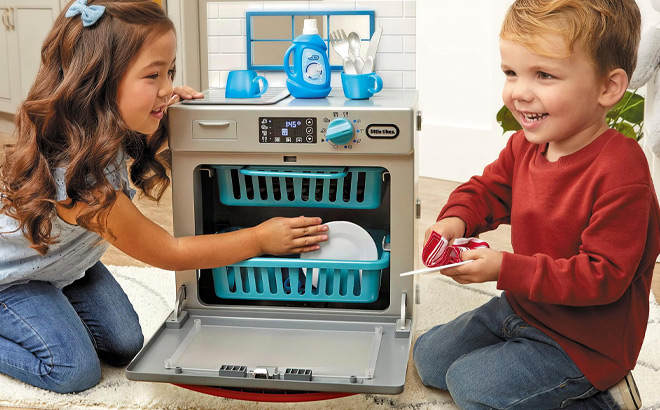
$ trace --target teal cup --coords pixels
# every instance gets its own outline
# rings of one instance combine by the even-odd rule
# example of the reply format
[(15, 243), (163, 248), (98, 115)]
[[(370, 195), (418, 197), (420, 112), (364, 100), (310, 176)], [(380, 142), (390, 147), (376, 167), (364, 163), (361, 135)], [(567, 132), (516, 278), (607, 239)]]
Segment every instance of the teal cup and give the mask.
[(343, 91), (346, 98), (351, 99), (367, 99), (382, 90), (383, 84), (381, 77), (374, 73), (360, 74), (346, 74), (342, 72), (341, 76)]
[(259, 98), (268, 88), (268, 83), (265, 77), (258, 75), (254, 70), (235, 70), (229, 72), (225, 92), (225, 98)]

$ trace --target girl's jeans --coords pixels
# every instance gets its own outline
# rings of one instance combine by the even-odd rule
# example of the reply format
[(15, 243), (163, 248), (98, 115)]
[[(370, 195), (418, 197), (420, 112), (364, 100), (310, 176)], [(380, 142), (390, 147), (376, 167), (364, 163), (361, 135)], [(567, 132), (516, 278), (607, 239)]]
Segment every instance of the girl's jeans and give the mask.
[(143, 337), (137, 315), (123, 290), (101, 262), (97, 263), (87, 270), (85, 276), (63, 289), (57, 289), (48, 282), (32, 281), (22, 285), (16, 285), (0, 292), (0, 372), (37, 387), (60, 393), (80, 392), (99, 383), (101, 373), (99, 359), (109, 364), (119, 366), (127, 364), (137, 353), (143, 344)]
[(465, 313), (450, 322), (433, 328), (418, 338), (413, 349), (413, 357), (419, 375), (424, 385), (448, 390), (457, 405), (462, 409), (555, 409), (559, 408), (580, 409), (619, 409), (609, 393), (599, 391), (590, 383), (558, 344), (543, 332), (528, 324), (515, 314), (502, 293), (477, 309)]

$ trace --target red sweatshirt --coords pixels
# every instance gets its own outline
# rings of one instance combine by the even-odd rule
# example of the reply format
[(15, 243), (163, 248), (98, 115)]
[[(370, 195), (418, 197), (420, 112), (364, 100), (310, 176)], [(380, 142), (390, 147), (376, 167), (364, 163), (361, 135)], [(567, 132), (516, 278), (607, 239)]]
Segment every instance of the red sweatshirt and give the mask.
[(475, 176), (452, 192), (438, 219), (456, 215), (467, 224), (466, 237), (494, 229), (502, 223), (511, 223), (513, 253), (504, 253), (497, 287), (505, 291), (506, 297), (516, 314), (554, 339), (566, 352), (595, 387), (603, 391), (620, 380), (634, 367), (642, 345), (648, 321), (650, 287), (656, 258), (660, 252), (659, 208), (646, 158), (637, 142), (609, 129), (586, 147), (555, 162), (548, 162), (543, 154), (547, 144), (539, 145), (528, 142), (521, 131), (513, 135), (496, 161), (486, 167), (482, 176)]

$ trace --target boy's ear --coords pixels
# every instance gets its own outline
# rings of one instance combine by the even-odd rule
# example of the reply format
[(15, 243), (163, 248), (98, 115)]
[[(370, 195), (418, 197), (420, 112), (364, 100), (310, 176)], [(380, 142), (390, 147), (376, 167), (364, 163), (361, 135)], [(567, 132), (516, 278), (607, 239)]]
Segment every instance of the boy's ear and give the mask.
[(605, 80), (601, 94), (599, 98), (599, 103), (603, 106), (608, 107), (612, 107), (618, 103), (618, 102), (623, 96), (628, 86), (629, 81), (626, 72), (620, 68), (610, 71), (605, 78)]

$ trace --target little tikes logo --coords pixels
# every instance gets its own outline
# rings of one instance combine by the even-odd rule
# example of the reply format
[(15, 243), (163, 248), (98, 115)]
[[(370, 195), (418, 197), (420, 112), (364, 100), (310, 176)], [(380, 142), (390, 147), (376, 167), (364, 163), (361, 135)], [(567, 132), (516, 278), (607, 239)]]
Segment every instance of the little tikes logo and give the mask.
[(366, 133), (368, 137), (373, 138), (386, 138), (391, 139), (396, 138), (399, 134), (399, 129), (396, 125), (392, 124), (370, 124), (366, 129)]

